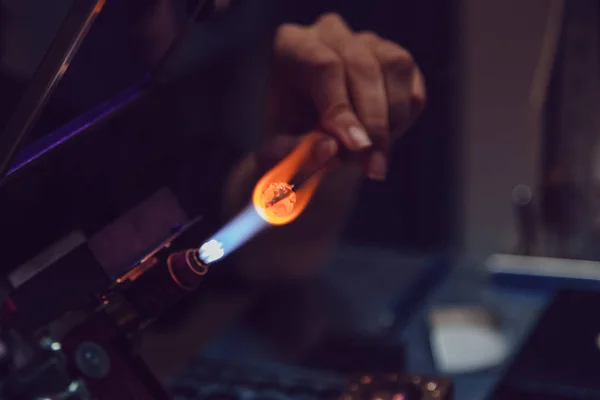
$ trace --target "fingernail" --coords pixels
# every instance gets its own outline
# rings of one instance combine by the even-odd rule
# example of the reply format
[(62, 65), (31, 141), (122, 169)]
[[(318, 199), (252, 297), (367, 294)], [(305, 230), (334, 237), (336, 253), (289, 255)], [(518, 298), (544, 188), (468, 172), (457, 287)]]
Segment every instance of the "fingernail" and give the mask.
[(382, 152), (376, 151), (371, 154), (369, 159), (368, 170), (368, 177), (373, 180), (382, 181), (386, 179), (387, 171), (387, 160), (385, 156)]
[(336, 155), (338, 150), (338, 146), (335, 140), (331, 139), (327, 139), (320, 143), (317, 148), (316, 154), (318, 162), (325, 162), (329, 160)]
[(353, 142), (357, 147), (357, 149), (363, 149), (371, 146), (372, 142), (369, 137), (367, 133), (363, 128), (353, 126), (348, 129), (348, 134)]

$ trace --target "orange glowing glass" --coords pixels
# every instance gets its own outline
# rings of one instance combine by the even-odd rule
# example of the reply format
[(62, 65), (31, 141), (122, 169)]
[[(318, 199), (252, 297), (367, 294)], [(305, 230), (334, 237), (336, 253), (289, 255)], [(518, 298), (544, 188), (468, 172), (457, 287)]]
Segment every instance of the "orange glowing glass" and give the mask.
[(271, 217), (284, 217), (290, 214), (294, 209), (296, 202), (296, 194), (291, 185), (285, 182), (273, 182), (263, 189), (261, 196), (261, 204), (264, 205), (264, 212)]
[[(318, 171), (308, 179), (298, 188), (291, 187), (290, 182), (311, 156), (312, 149), (315, 143), (319, 138), (319, 134), (313, 133), (306, 136), (293, 152), (264, 175), (255, 186), (252, 199), (253, 204), (258, 214), (267, 222), (272, 225), (282, 225), (292, 222), (302, 213), (310, 201), (323, 175), (323, 171)], [(273, 202), (273, 198), (284, 197), (277, 202)]]

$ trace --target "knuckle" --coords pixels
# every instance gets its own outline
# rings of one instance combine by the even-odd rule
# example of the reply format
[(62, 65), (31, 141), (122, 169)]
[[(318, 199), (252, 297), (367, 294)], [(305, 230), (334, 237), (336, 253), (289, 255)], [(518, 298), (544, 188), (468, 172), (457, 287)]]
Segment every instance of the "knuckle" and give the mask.
[(287, 23), (280, 25), (277, 29), (276, 33), (276, 37), (283, 37), (296, 34), (301, 28), (299, 25), (288, 23)]
[(329, 74), (343, 74), (343, 65), (342, 61), (336, 54), (332, 52), (320, 51), (315, 51), (311, 56), (309, 60), (307, 60), (310, 67), (318, 73)]
[(354, 72), (359, 74), (362, 76), (371, 78), (377, 76), (380, 71), (380, 67), (374, 55), (367, 49), (357, 45), (356, 43), (349, 44), (351, 45), (346, 46), (343, 52), (344, 61), (348, 68)]
[(418, 92), (413, 92), (411, 95), (411, 106), (416, 113), (418, 113), (424, 108), (427, 101), (427, 95), (425, 91), (422, 91)]
[(411, 104), (413, 108), (416, 112), (420, 112), (424, 107), (427, 101), (427, 89), (423, 77), (422, 73), (417, 69), (413, 79), (413, 88), (411, 92)]
[(359, 33), (358, 32), (357, 36), (359, 39), (365, 42), (370, 43), (376, 42), (381, 40), (381, 38), (375, 33), (371, 31), (363, 31)]
[(411, 53), (401, 47), (395, 45), (390, 47), (384, 52), (383, 59), (383, 63), (387, 66), (399, 72), (410, 72), (415, 68), (416, 64), (414, 59)]
[(276, 31), (275, 38), (275, 47), (279, 47), (286, 43), (290, 40), (298, 37), (305, 33), (305, 29), (297, 24), (286, 23), (279, 26)]
[(378, 65), (374, 60), (367, 57), (350, 57), (346, 59), (346, 63), (349, 69), (358, 75), (363, 79), (367, 79), (370, 81), (376, 79), (379, 73), (380, 69)]
[(326, 123), (333, 119), (337, 118), (338, 116), (343, 115), (349, 118), (356, 119), (353, 113), (352, 107), (349, 103), (345, 102), (341, 102), (329, 105), (324, 111), (322, 115), (322, 122)]
[(316, 22), (315, 24), (318, 25), (325, 24), (323, 25), (336, 24), (344, 24), (344, 20), (343, 19), (338, 13), (332, 12), (327, 12), (319, 17)]

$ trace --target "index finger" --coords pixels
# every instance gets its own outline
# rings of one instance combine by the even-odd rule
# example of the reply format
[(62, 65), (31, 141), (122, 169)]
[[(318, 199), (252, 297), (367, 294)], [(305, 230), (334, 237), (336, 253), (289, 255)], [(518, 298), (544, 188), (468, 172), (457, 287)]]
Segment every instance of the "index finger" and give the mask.
[(344, 63), (338, 55), (319, 40), (317, 33), (310, 29), (292, 25), (285, 25), (279, 29), (275, 43), (275, 51), (287, 65), (290, 73), (297, 73), (306, 79), (296, 81), (302, 85), (299, 89), (306, 93), (314, 103), (320, 116), (320, 121), (324, 130), (334, 136), (346, 147), (351, 150), (356, 151), (370, 147), (372, 143), (365, 129), (355, 114), (347, 91), (346, 78)]

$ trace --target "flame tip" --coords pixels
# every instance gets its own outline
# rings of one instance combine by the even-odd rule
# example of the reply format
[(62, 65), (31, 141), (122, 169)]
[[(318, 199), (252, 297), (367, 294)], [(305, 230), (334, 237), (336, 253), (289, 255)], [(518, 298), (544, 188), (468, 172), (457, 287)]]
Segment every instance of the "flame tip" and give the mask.
[(255, 186), (252, 198), (252, 202), (256, 211), (261, 218), (271, 225), (285, 225), (296, 219), (304, 210), (310, 201), (322, 176), (322, 172), (318, 173), (307, 181), (297, 190), (290, 182), (311, 156), (313, 145), (319, 137), (316, 133), (305, 136), (298, 146), (285, 158), (262, 177)]

